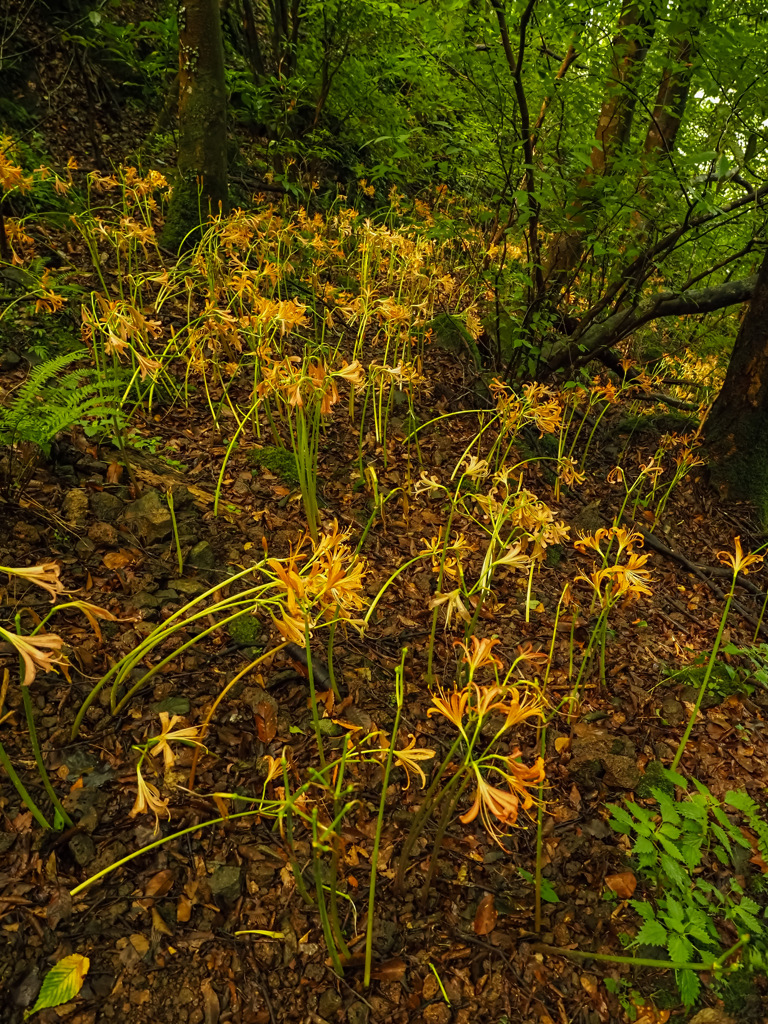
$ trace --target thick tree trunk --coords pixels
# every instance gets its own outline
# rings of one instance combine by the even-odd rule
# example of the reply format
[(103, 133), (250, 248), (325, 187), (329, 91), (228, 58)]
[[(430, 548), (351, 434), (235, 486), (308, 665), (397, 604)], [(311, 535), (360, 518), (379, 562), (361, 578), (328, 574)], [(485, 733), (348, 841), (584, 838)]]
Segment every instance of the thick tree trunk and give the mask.
[(205, 223), (209, 215), (227, 207), (227, 103), (219, 0), (180, 0), (178, 7), (179, 37), (179, 132), (178, 179), (175, 184), (168, 217), (162, 237), (163, 245), (176, 249), (186, 238), (194, 238), (200, 225)]
[(592, 150), (590, 165), (578, 186), (578, 193), (570, 217), (572, 229), (562, 232), (554, 239), (548, 256), (547, 281), (549, 288), (558, 287), (564, 279), (578, 264), (581, 258), (583, 234), (590, 226), (591, 192), (596, 180), (610, 173), (612, 163), (625, 147), (629, 139), (637, 97), (637, 86), (655, 29), (656, 12), (652, 3), (635, 0), (624, 0), (617, 28), (617, 34), (612, 43), (612, 55), (605, 92), (595, 132), (595, 145)]
[(674, 151), (677, 135), (685, 113), (697, 49), (696, 40), (709, 5), (709, 0), (684, 0), (677, 13), (683, 24), (677, 35), (670, 40), (668, 53), (644, 145), (645, 157), (656, 155), (666, 156)]
[(710, 456), (713, 482), (731, 497), (750, 500), (755, 504), (764, 522), (768, 522), (768, 250), (757, 275), (752, 298), (737, 335), (723, 387), (713, 406), (705, 426), (706, 447)]
[(681, 26), (676, 35), (670, 39), (665, 63), (643, 148), (643, 179), (640, 186), (641, 208), (633, 216), (633, 224), (639, 233), (638, 237), (646, 235), (650, 224), (649, 202), (656, 200), (656, 189), (653, 182), (653, 167), (665, 161), (670, 161), (675, 150), (677, 137), (684, 118), (695, 64), (698, 32), (709, 7), (709, 0), (683, 0), (676, 11)]

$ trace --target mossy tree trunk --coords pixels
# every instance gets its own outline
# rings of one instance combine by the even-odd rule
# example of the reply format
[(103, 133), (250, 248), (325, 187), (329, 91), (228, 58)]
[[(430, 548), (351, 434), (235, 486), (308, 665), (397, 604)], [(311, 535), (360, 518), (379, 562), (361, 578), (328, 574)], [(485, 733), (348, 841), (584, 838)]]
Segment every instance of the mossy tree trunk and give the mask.
[(582, 255), (583, 234), (589, 229), (595, 201), (595, 186), (598, 180), (609, 175), (613, 164), (627, 146), (630, 136), (638, 93), (637, 89), (647, 55), (655, 33), (658, 12), (654, 0), (623, 0), (616, 36), (613, 40), (604, 96), (595, 132), (595, 143), (591, 152), (590, 164), (580, 182), (569, 212), (570, 227), (553, 238), (548, 255), (547, 281), (550, 291), (559, 287), (580, 262)]
[(179, 0), (178, 9), (179, 43), (179, 131), (178, 176), (175, 183), (168, 216), (161, 240), (166, 247), (176, 249), (188, 238), (193, 239), (210, 214), (227, 207), (228, 196), (227, 173), (227, 102), (219, 0)]
[(768, 251), (766, 251), (749, 305), (739, 328), (723, 386), (713, 406), (705, 426), (706, 446), (711, 462), (712, 481), (728, 496), (753, 501), (764, 521), (768, 523)]

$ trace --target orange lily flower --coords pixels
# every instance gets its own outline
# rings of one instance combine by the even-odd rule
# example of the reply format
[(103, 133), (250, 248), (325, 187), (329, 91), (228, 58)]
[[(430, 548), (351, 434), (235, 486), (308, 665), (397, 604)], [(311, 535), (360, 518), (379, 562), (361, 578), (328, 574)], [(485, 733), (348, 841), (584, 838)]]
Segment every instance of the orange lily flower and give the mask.
[(717, 557), (721, 563), (730, 565), (735, 575), (742, 571), (746, 576), (750, 567), (763, 561), (764, 556), (754, 553), (750, 553), (744, 554), (739, 535), (735, 539), (735, 556), (725, 551), (718, 552)]

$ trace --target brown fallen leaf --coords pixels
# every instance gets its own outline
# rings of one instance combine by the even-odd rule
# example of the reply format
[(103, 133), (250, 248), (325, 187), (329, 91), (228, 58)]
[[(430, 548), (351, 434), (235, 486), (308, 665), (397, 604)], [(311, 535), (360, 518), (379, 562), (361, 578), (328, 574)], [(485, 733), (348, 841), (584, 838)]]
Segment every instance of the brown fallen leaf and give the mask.
[(153, 906), (151, 910), (152, 918), (152, 931), (168, 936), (172, 936), (173, 932), (155, 906)]
[(139, 956), (142, 957), (149, 951), (150, 941), (148, 937), (142, 933), (134, 933), (129, 936), (129, 940), (131, 945)]
[(637, 880), (632, 871), (627, 871), (606, 876), (605, 884), (621, 899), (629, 899), (633, 894), (636, 888)]
[(201, 990), (203, 998), (204, 1024), (218, 1024), (220, 1013), (220, 1002), (218, 997), (209, 980), (205, 979), (201, 984)]
[(406, 964), (401, 958), (394, 958), (383, 963), (373, 968), (372, 973), (372, 977), (377, 980), (392, 982), (401, 981), (405, 975), (406, 969)]
[(486, 893), (479, 902), (474, 921), (473, 928), (476, 935), (486, 935), (493, 931), (496, 925), (498, 914), (495, 906), (493, 893)]
[(269, 743), (274, 739), (277, 729), (277, 709), (274, 702), (263, 701), (258, 703), (255, 709), (255, 721), (257, 734), (260, 741), (264, 743)]
[(163, 896), (172, 888), (175, 879), (174, 872), (170, 869), (165, 869), (158, 872), (150, 878), (145, 887), (143, 897), (137, 900), (136, 903), (145, 909), (151, 909), (155, 900)]
[(104, 555), (102, 560), (104, 565), (109, 569), (114, 570), (124, 568), (131, 564), (135, 559), (134, 554), (126, 549), (120, 549), (115, 552), (108, 552)]

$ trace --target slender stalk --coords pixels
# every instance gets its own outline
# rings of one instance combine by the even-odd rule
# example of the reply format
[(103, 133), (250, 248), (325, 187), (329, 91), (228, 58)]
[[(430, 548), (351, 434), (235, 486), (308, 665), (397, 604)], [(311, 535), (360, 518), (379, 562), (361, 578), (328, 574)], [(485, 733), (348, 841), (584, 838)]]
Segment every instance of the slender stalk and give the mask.
[(183, 575), (183, 559), (179, 536), (177, 520), (176, 519), (173, 495), (170, 487), (166, 492), (166, 498), (172, 522), (172, 527), (176, 550), (179, 576)]
[(342, 977), (344, 972), (338, 950), (335, 942), (326, 904), (321, 871), (321, 862), (318, 856), (319, 842), (317, 827), (317, 812), (315, 808), (312, 818), (313, 840), (313, 869), (317, 898), (317, 904), (327, 948), (334, 968), (337, 974)]
[(438, 856), (444, 835), (460, 798), (470, 781), (470, 776), (465, 774), (460, 785), (451, 796), (450, 800), (446, 800), (438, 824), (430, 856), (429, 867), (422, 888), (420, 896), (420, 906), (424, 910), (438, 864)]
[(466, 767), (463, 763), (443, 789), (439, 789), (440, 781), (450, 765), (452, 757), (464, 738), (460, 734), (454, 741), (425, 795), (423, 803), (412, 824), (403, 844), (398, 863), (395, 879), (395, 887), (398, 891), (402, 891), (406, 867), (413, 847), (422, 833), (428, 819), (437, 803), (447, 795), (458, 782)]
[(703, 698), (714, 668), (731, 604), (734, 595), (737, 577), (737, 573), (734, 573), (715, 641), (695, 703), (671, 766), (672, 771), (676, 771), (682, 757), (700, 709)]
[(22, 685), (21, 690), (30, 741), (41, 781), (55, 810), (68, 827), (73, 827), (74, 823), (62, 805), (52, 785), (44, 762), (35, 727), (32, 703), (29, 687)]
[(400, 664), (396, 670), (396, 679), (395, 683), (397, 704), (397, 709), (389, 744), (382, 782), (379, 808), (371, 860), (366, 937), (364, 981), (364, 987), (369, 987), (371, 974), (373, 933), (378, 856), (382, 832), (388, 785), (400, 721), (404, 700), (403, 672), (407, 648), (403, 648)]
[[(541, 896), (542, 890), (542, 867), (544, 800), (543, 802), (544, 780), (539, 784), (537, 814), (536, 851), (534, 890), (535, 899), (534, 920), (534, 930), (537, 934), (541, 932), (542, 916)], [(546, 749), (546, 741), (547, 723), (539, 723), (539, 746), (540, 756), (544, 756)]]
[(69, 892), (71, 896), (77, 895), (108, 874), (138, 857), (166, 843), (209, 826), (244, 817), (264, 814), (264, 807), (260, 805), (259, 809), (230, 814), (225, 817), (220, 817), (190, 826), (153, 842), (116, 861), (87, 879)]
[(40, 826), (46, 830), (51, 830), (51, 826), (48, 822), (27, 790), (21, 781), (14, 768), (1, 742), (0, 743), (0, 762), (25, 805), (30, 811)]
[(539, 943), (535, 944), (531, 947), (534, 951), (563, 956), (574, 959), (592, 959), (597, 961), (628, 964), (634, 966), (642, 966), (666, 969), (702, 971), (718, 971), (723, 969), (725, 961), (750, 940), (749, 933), (744, 933), (736, 943), (715, 960), (705, 963), (678, 962), (648, 958), (639, 958), (589, 952), (562, 948)]
[(320, 726), (320, 721), (317, 706), (316, 692), (310, 643), (309, 626), (308, 618), (305, 616), (304, 622), (305, 636), (305, 647), (307, 659), (307, 670), (310, 694), (312, 721), (317, 743), (319, 759), (322, 768), (326, 768), (326, 763)]

